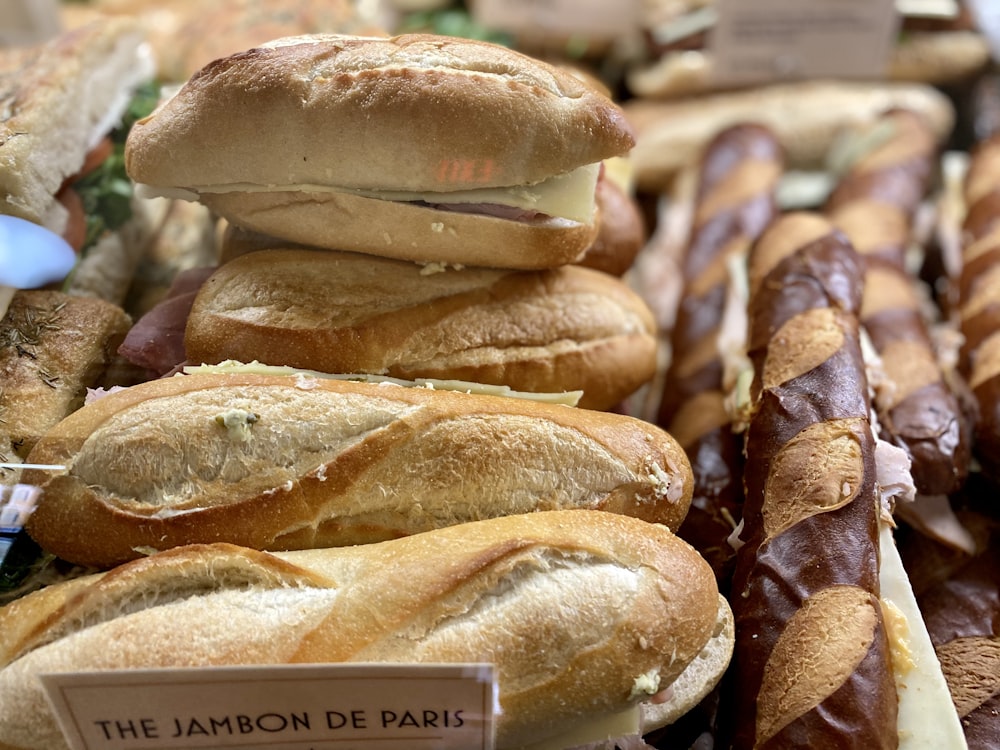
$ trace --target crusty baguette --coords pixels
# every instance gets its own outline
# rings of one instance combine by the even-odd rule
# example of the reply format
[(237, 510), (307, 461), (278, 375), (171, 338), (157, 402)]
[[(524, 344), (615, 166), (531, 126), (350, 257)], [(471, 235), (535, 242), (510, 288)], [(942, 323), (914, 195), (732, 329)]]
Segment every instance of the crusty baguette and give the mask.
[[(218, 60), (205, 67), (153, 115), (137, 124), (130, 135), (126, 155), (130, 175), (141, 184), (192, 188), (238, 182), (277, 186), (302, 183), (377, 190), (450, 190), (530, 184), (628, 151), (633, 136), (618, 106), (571, 73), (492, 43), (430, 35), (406, 35), (390, 38), (318, 34), (290, 37)], [(472, 160), (469, 167), (455, 172), (443, 168), (458, 160)]]
[[(125, 155), (128, 174), (148, 191), (177, 195), (178, 189), (238, 226), (298, 243), (410, 260), (519, 268), (555, 267), (578, 259), (592, 242), (597, 231), (592, 186), (601, 161), (628, 153), (635, 139), (621, 108), (599, 89), (567, 71), (494, 43), (429, 34), (368, 37), (339, 34), (308, 34), (275, 40), (208, 64), (150, 116), (131, 128)], [(567, 199), (551, 203), (544, 196), (554, 194)]]
[(546, 271), (506, 271), (479, 267), (436, 271), (412, 263), (351, 253), (296, 249), (272, 249), (245, 254), (221, 266), (200, 288), (192, 307), (185, 336), (186, 357), (193, 363), (216, 363), (229, 359), (284, 365), (330, 373), (376, 374), (405, 379), (453, 379), (508, 386), (517, 391), (540, 392), (582, 391), (581, 406), (608, 410), (651, 378), (656, 366), (655, 324), (649, 307), (623, 281), (599, 271), (570, 265)]
[(862, 264), (847, 239), (817, 214), (789, 214), (772, 223), (751, 250), (748, 353), (754, 365), (753, 410), (747, 431), (744, 514), (730, 599), (737, 622), (734, 681), (735, 748), (806, 747), (821, 739), (827, 747), (895, 748), (897, 744), (897, 698), (887, 636), (879, 596), (879, 520), (874, 439), (869, 422), (869, 397), (856, 320), (862, 292)]
[(105, 567), (139, 556), (144, 551), (218, 539), (261, 549), (287, 549), (371, 542), (483, 517), (561, 507), (595, 508), (629, 514), (677, 528), (691, 499), (690, 465), (676, 442), (658, 427), (630, 417), (520, 399), (306, 377), (217, 373), (178, 376), (140, 384), (90, 403), (51, 430), (31, 451), (31, 462), (66, 466), (65, 471), (25, 471), (23, 480), (40, 485), (44, 493), (27, 529), (42, 547), (68, 560)]
[(638, 189), (650, 191), (663, 189), (689, 161), (695, 158), (710, 135), (735, 122), (753, 120), (772, 128), (785, 150), (789, 168), (815, 168), (822, 165), (836, 136), (843, 128), (871, 121), (892, 107), (906, 108), (923, 114), (940, 143), (951, 133), (955, 118), (954, 108), (946, 96), (932, 87), (923, 85), (835, 81), (809, 81), (758, 87), (746, 90), (695, 97), (674, 102), (637, 99), (623, 104), (627, 116), (636, 130), (636, 144), (631, 153)]
[[(0, 321), (0, 461), (23, 460), (39, 438), (58, 422), (83, 404), (87, 389), (108, 384), (105, 380), (118, 345), (124, 339), (132, 321), (121, 308), (102, 300), (76, 297), (54, 291), (24, 290), (15, 294), (5, 316)], [(11, 472), (0, 468), (0, 482), (11, 479)]]
[(102, 575), (69, 582), (66, 594), (57, 586), (14, 602), (0, 612), (0, 748), (54, 750), (64, 747), (36, 677), (40, 672), (215, 665), (356, 662), (493, 662), (499, 680), (497, 748), (516, 747), (566, 732), (579, 721), (620, 711), (668, 688), (707, 651), (720, 653), (711, 685), (724, 670), (731, 641), (728, 607), (717, 591), (711, 570), (694, 550), (661, 526), (614, 514), (579, 510), (532, 513), (470, 523), (373, 545), (269, 554), (225, 544), (188, 546), (129, 563)]
[(781, 148), (770, 129), (748, 122), (724, 128), (707, 144), (699, 166), (699, 185), (683, 265), (684, 287), (670, 337), (670, 361), (663, 384), (657, 422), (677, 439), (691, 459), (695, 486), (691, 508), (679, 533), (704, 554), (726, 586), (732, 573), (733, 550), (727, 540), (739, 518), (742, 499), (742, 436), (735, 430), (726, 403), (730, 384), (726, 383), (727, 355), (722, 352), (720, 339), (731, 288), (730, 266), (744, 261), (751, 245), (777, 214), (776, 188), (785, 162)]

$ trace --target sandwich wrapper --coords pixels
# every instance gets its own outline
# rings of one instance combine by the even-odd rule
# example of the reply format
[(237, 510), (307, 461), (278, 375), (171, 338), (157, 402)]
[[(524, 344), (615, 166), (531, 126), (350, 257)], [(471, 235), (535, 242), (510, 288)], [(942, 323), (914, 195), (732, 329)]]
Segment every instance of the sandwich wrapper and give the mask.
[(0, 215), (0, 318), (4, 314), (16, 289), (35, 288), (62, 280), (69, 274), (76, 262), (76, 256), (70, 245), (61, 237), (41, 226), (21, 218), (7, 215)]

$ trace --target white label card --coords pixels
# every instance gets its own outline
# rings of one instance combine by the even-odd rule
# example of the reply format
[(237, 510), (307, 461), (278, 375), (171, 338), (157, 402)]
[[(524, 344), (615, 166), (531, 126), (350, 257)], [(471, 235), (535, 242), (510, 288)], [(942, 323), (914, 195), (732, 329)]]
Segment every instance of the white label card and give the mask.
[(475, 0), (470, 4), (472, 16), (476, 22), (488, 28), (515, 33), (529, 33), (536, 34), (540, 31), (569, 36), (578, 34), (603, 39), (611, 39), (637, 31), (640, 25), (641, 11), (641, 0), (510, 0)]
[(135, 670), (48, 674), (40, 676), (61, 728), (71, 750), (128, 750), (196, 748), (268, 748), (272, 750), (344, 750), (348, 748), (396, 750), (493, 750), (496, 679), (492, 664), (445, 665), (335, 664)]
[(39, 43), (56, 35), (61, 29), (57, 0), (0, 0), (0, 46), (18, 46)]
[(879, 78), (884, 76), (899, 27), (899, 16), (892, 0), (716, 0), (718, 19), (709, 36), (708, 44), (714, 60), (714, 74), (719, 84), (740, 85), (798, 79), (830, 77), (851, 78)]

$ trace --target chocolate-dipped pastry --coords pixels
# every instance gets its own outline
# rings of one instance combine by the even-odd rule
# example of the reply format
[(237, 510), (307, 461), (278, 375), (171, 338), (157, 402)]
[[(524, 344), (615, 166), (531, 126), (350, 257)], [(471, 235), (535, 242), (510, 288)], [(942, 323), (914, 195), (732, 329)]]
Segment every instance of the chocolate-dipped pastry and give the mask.
[(727, 585), (732, 572), (733, 549), (727, 542), (739, 519), (742, 496), (742, 437), (735, 432), (726, 403), (725, 354), (719, 347), (730, 283), (730, 263), (744, 260), (750, 245), (777, 213), (775, 190), (784, 165), (783, 151), (769, 128), (747, 121), (721, 130), (708, 144), (700, 161), (693, 219), (682, 264), (684, 287), (671, 336), (671, 362), (667, 370), (657, 422), (675, 436), (690, 457), (695, 476), (693, 504), (678, 534), (694, 545), (710, 562), (723, 588)]
[(912, 238), (915, 212), (929, 190), (938, 151), (933, 133), (917, 114), (904, 110), (891, 110), (855, 139), (855, 157), (847, 164), (826, 205), (827, 216), (847, 235), (865, 265), (865, 290), (860, 313), (861, 321), (881, 359), (884, 381), (874, 383), (880, 436), (905, 450), (910, 458), (914, 484), (921, 495), (937, 495), (955, 492), (967, 477), (970, 453), (970, 431), (958, 398), (949, 385), (949, 376), (939, 362), (917, 288), (920, 281), (908, 270), (906, 257)]
[(878, 536), (880, 503), (877, 493), (874, 438), (869, 420), (868, 387), (860, 344), (858, 315), (863, 285), (863, 263), (844, 235), (818, 214), (792, 212), (772, 223), (751, 250), (748, 355), (753, 363), (752, 406), (746, 439), (745, 500), (731, 598), (738, 625), (733, 665), (733, 748), (815, 747), (819, 737), (827, 747), (889, 748), (897, 745), (897, 698), (883, 613), (880, 605)]
[(1000, 175), (1000, 134), (978, 143), (972, 154), (964, 188), (967, 211), (963, 225), (962, 267), (958, 281), (959, 318), (964, 341), (960, 363), (976, 402), (977, 412), (974, 430), (974, 450), (984, 473), (994, 481), (1000, 481)]

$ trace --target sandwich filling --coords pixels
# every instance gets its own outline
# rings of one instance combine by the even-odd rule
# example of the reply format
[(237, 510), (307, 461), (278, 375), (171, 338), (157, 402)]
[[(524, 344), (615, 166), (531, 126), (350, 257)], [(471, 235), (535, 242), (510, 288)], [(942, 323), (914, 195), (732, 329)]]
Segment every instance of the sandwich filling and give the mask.
[(418, 192), (395, 190), (373, 190), (307, 183), (272, 185), (249, 183), (234, 183), (200, 186), (188, 188), (164, 188), (141, 184), (137, 186), (137, 194), (143, 197), (164, 197), (197, 201), (201, 194), (237, 192), (273, 192), (288, 191), (341, 193), (380, 200), (424, 205), (435, 209), (484, 214), (501, 218), (524, 221), (548, 217), (586, 224), (593, 220), (597, 184), (602, 168), (601, 163), (593, 163), (531, 185), (482, 188), (457, 191), (440, 191)]

